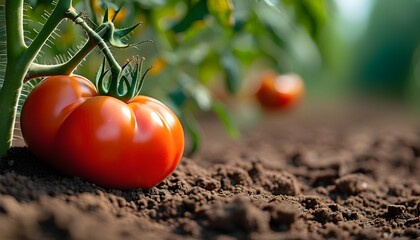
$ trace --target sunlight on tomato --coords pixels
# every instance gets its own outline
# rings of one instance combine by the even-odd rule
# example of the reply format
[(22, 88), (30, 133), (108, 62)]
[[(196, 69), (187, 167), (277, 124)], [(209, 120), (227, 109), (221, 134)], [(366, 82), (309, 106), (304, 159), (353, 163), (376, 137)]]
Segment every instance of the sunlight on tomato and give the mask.
[(267, 110), (275, 111), (289, 109), (295, 106), (302, 98), (304, 94), (304, 83), (302, 79), (298, 75), (294, 74), (287, 74), (279, 75), (272, 71), (268, 71), (261, 74), (260, 79), (260, 85), (258, 90), (256, 93), (256, 97), (258, 101), (263, 108)]
[(162, 103), (155, 99), (145, 96), (138, 96), (126, 103), (110, 96), (98, 96), (94, 85), (84, 77), (74, 75), (70, 76), (54, 76), (46, 78), (30, 93), (23, 107), (21, 115), (21, 127), (23, 136), (30, 150), (38, 157), (67, 174), (78, 176), (104, 187), (124, 189), (133, 188), (150, 188), (160, 183), (174, 171), (181, 159), (184, 147), (184, 136), (183, 129), (176, 115)]

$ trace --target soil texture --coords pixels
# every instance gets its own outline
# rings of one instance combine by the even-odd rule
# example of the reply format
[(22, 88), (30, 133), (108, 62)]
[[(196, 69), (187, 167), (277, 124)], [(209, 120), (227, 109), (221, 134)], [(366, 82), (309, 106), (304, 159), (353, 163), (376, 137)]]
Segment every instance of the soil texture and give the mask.
[(378, 239), (389, 238), (412, 239), (420, 238), (420, 124), (408, 121), (384, 121), (367, 117), (351, 118), (351, 114), (333, 119), (323, 116), (322, 120), (297, 114), (271, 116), (235, 140), (229, 138), (214, 118), (206, 118), (202, 121), (203, 137), (202, 150), (195, 156), (183, 159), (176, 171), (166, 180), (155, 188), (125, 190), (105, 189), (76, 177), (65, 176), (47, 166), (37, 159), (24, 147), (13, 147), (0, 161), (0, 239), (224, 239)]

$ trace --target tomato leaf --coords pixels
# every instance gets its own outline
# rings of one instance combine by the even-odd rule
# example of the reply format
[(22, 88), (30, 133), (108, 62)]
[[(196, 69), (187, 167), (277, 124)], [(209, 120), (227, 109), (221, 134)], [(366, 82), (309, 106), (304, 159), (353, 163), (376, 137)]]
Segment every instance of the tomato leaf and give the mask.
[(133, 31), (136, 27), (140, 25), (140, 23), (138, 23), (130, 27), (122, 29), (116, 29), (113, 35), (114, 35), (114, 37), (121, 39), (123, 38)]
[(130, 46), (130, 44), (124, 43), (122, 40), (129, 34), (138, 26), (141, 24), (139, 23), (136, 24), (130, 27), (122, 29), (117, 29), (113, 31), (108, 35), (107, 39), (110, 44), (114, 47), (121, 48), (126, 48)]
[(233, 94), (237, 93), (240, 87), (240, 70), (238, 61), (233, 54), (229, 53), (226, 53), (222, 55), (221, 60), (221, 64), (225, 72), (225, 80), (226, 86), (229, 92), (229, 93)]
[(204, 19), (204, 17), (208, 15), (209, 12), (207, 6), (206, 1), (202, 0), (200, 0), (190, 8), (184, 18), (173, 26), (172, 29), (174, 32), (178, 33), (186, 31), (190, 26), (197, 21)]
[(207, 3), (208, 10), (218, 21), (221, 25), (227, 27), (231, 27), (233, 26), (235, 22), (234, 15), (234, 9), (233, 4), (231, 0), (208, 0)]
[(236, 138), (240, 136), (240, 132), (230, 116), (227, 110), (224, 106), (224, 105), (216, 101), (213, 101), (212, 109), (215, 112), (230, 136), (234, 138)]

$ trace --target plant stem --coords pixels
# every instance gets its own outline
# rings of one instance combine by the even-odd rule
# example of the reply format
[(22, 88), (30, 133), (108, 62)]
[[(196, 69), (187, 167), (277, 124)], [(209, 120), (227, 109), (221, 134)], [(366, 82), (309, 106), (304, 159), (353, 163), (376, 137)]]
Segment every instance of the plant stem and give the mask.
[(34, 78), (61, 74), (66, 75), (70, 75), (92, 50), (96, 47), (96, 43), (93, 40), (89, 39), (83, 47), (68, 61), (64, 63), (53, 65), (46, 65), (42, 64), (32, 63), (25, 77), (24, 82), (28, 81)]
[(23, 26), (23, 0), (7, 0), (5, 7), (5, 17), (7, 24), (6, 28), (7, 42), (7, 55), (8, 59), (11, 58), (17, 58), (27, 47), (24, 41)]
[[(88, 40), (85, 44), (71, 59), (66, 62), (60, 64), (50, 65), (40, 64), (36, 63), (32, 63), (25, 77), (24, 82), (26, 82), (34, 78), (43, 77), (43, 76), (60, 75), (58, 74), (70, 75), (77, 67), (96, 46), (99, 39), (102, 40), (102, 37), (107, 33), (107, 29), (106, 25), (100, 27), (94, 31), (94, 35), (100, 38), (89, 36)], [(75, 14), (71, 14), (72, 17)]]
[[(7, 81), (10, 79), (23, 79), (24, 75), (20, 71), (19, 69), (15, 69), (14, 65), (13, 67), (8, 67), (6, 70), (5, 80), (1, 89), (0, 90), (0, 111), (2, 114), (2, 119), (0, 122), (0, 156), (6, 153), (6, 152), (10, 147), (12, 143), (13, 139), (13, 131), (15, 123), (15, 118), (17, 110), (17, 105), (19, 98), (20, 93), (23, 85), (21, 81)], [(12, 68), (14, 70), (8, 70)]]
[(66, 12), (68, 12), (72, 7), (72, 0), (60, 0), (57, 4), (50, 16), (45, 23), (41, 30), (30, 45), (27, 50), (24, 54), (24, 59), (30, 63), (32, 63), (36, 56), (39, 52), (49, 37), (59, 24), (65, 17)]
[(13, 136), (13, 132), (17, 110), (18, 102), (22, 87), (24, 78), (31, 64), (43, 45), (55, 28), (61, 21), (64, 17), (65, 12), (71, 7), (71, 0), (60, 0), (40, 32), (28, 48), (24, 42), (23, 25), (23, 0), (6, 0), (5, 10), (6, 14), (6, 29), (7, 41), (6, 45), (7, 51), (7, 63), (3, 86), (0, 90), (0, 111), (2, 114), (2, 121), (0, 121), (0, 156), (6, 153), (12, 144)]
[(84, 20), (80, 18), (76, 11), (69, 11), (66, 16), (73, 21), (81, 26), (86, 32), (90, 39), (93, 39), (104, 55), (110, 67), (111, 75), (111, 83), (108, 90), (107, 94), (119, 98), (120, 96), (118, 89), (120, 82), (120, 76), (122, 69), (114, 57), (105, 41), (101, 38), (110, 31), (112, 31), (114, 27), (112, 23), (110, 24), (105, 23), (100, 26), (100, 30), (96, 30), (101, 33), (98, 34), (91, 28), (89, 26)]
[(6, 29), (7, 40), (6, 44), (7, 50), (7, 63), (4, 81), (2, 88), (0, 90), (0, 111), (2, 114), (2, 121), (0, 121), (0, 156), (2, 156), (9, 148), (11, 146), (13, 134), (13, 129), (15, 122), (15, 117), (17, 109), (17, 104), (21, 88), (23, 83), (19, 79), (20, 72), (15, 69), (19, 63), (19, 61), (17, 61), (25, 50), (26, 46), (24, 41), (23, 28), (23, 0), (7, 0), (5, 7), (5, 16), (7, 24)]
[[(67, 12), (67, 17), (73, 21), (77, 24), (78, 24), (86, 31), (87, 35), (95, 41), (97, 45), (103, 53), (107, 61), (110, 66), (110, 68), (113, 79), (118, 79), (118, 77), (121, 71), (121, 67), (115, 59), (109, 48), (105, 42), (100, 35), (95, 32), (83, 19), (81, 19), (77, 12), (73, 9), (69, 9), (71, 10)], [(109, 29), (113, 26), (109, 25), (105, 25), (107, 30)]]

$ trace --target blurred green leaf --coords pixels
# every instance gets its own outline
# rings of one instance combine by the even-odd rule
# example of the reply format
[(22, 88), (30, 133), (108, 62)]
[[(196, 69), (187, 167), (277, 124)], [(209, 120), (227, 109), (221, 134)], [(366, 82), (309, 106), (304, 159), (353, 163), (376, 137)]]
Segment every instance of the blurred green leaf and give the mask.
[(188, 94), (196, 103), (199, 108), (203, 111), (207, 111), (211, 109), (212, 99), (208, 89), (198, 81), (195, 80), (187, 74), (183, 73), (180, 77), (180, 82), (182, 86)]
[(212, 100), (208, 91), (207, 88), (206, 88), (200, 84), (197, 84), (191, 92), (193, 98), (196, 102), (200, 109), (206, 111), (210, 109)]
[(325, 23), (327, 19), (327, 14), (325, 1), (301, 0), (297, 1), (293, 0), (283, 0), (283, 3), (290, 6), (294, 9), (296, 20), (307, 29), (310, 34), (313, 38), (317, 37), (319, 33), (321, 28)]
[(229, 53), (224, 53), (221, 57), (221, 64), (225, 72), (225, 80), (226, 86), (229, 92), (229, 93), (233, 94), (237, 93), (240, 87), (241, 83), (240, 74), (240, 70), (238, 60), (233, 54)]
[(269, 6), (273, 8), (276, 8), (276, 5), (278, 1), (272, 0), (264, 0), (265, 3)]
[(182, 20), (175, 24), (172, 28), (173, 31), (178, 33), (186, 31), (189, 28), (193, 25), (196, 21), (203, 20), (205, 16), (209, 13), (207, 6), (206, 1), (202, 0), (200, 0), (191, 7), (186, 14)]
[(234, 20), (234, 31), (237, 32), (243, 30), (246, 25), (247, 24), (252, 20), (251, 16), (253, 15), (253, 10), (250, 6), (250, 2), (249, 1), (237, 0), (232, 0), (234, 8), (233, 14)]
[(209, 85), (213, 79), (215, 75), (220, 74), (221, 68), (219, 60), (219, 56), (216, 51), (210, 51), (206, 56), (206, 57), (198, 66), (198, 79), (201, 83)]
[(191, 142), (191, 144), (187, 152), (186, 151), (186, 156), (190, 156), (194, 154), (200, 147), (201, 139), (201, 135), (199, 131), (199, 124), (198, 124), (196, 119), (188, 114), (183, 114), (181, 120), (185, 128)]
[(208, 0), (207, 3), (208, 10), (218, 21), (222, 26), (227, 27), (231, 27), (233, 26), (235, 21), (234, 16), (234, 8), (231, 0)]
[(177, 89), (170, 91), (168, 95), (169, 97), (172, 101), (177, 107), (181, 107), (184, 103), (186, 100), (186, 96), (184, 92), (181, 88), (177, 88)]
[(215, 112), (230, 136), (234, 138), (236, 138), (240, 136), (240, 132), (237, 127), (235, 123), (233, 121), (224, 105), (222, 103), (215, 101), (214, 101), (212, 106), (213, 111)]
[(160, 7), (164, 5), (168, 4), (168, 0), (134, 0), (134, 2), (138, 3), (142, 8), (146, 9), (150, 9)]
[[(111, 8), (115, 10), (117, 10), (119, 8), (114, 2), (107, 0), (97, 0), (98, 2), (99, 7), (103, 8), (101, 9)], [(94, 0), (93, 2), (95, 2)]]

